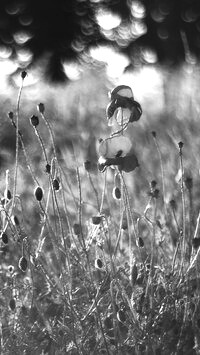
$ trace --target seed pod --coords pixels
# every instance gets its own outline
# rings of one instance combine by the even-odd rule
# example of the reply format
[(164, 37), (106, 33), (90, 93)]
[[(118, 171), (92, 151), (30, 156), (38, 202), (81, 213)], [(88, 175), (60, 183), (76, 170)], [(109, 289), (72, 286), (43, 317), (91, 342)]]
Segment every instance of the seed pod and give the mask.
[(81, 228), (80, 224), (76, 223), (73, 225), (74, 234), (76, 235), (80, 235), (81, 232)]
[(37, 106), (38, 111), (43, 114), (45, 111), (45, 105), (43, 103), (39, 103)]
[(118, 187), (114, 187), (112, 194), (114, 199), (116, 199), (120, 200), (121, 198), (121, 192), (119, 188)]
[(53, 182), (53, 187), (55, 191), (59, 191), (60, 189), (60, 184), (59, 179), (54, 179)]
[(34, 192), (36, 200), (40, 202), (42, 200), (43, 196), (43, 189), (42, 188), (38, 186), (37, 188), (36, 186), (35, 192)]
[(92, 223), (95, 225), (99, 225), (101, 223), (102, 217), (100, 216), (93, 216), (92, 219)]
[(8, 244), (8, 237), (6, 233), (4, 231), (1, 235), (2, 242), (5, 244)]
[(27, 260), (23, 255), (19, 260), (18, 265), (21, 271), (25, 272), (27, 269), (28, 264)]
[(30, 119), (30, 121), (33, 127), (37, 127), (39, 124), (39, 118), (37, 116), (33, 115)]
[(103, 264), (102, 260), (98, 258), (98, 259), (95, 260), (95, 267), (101, 269), (102, 269), (103, 265)]
[(11, 300), (10, 298), (9, 306), (12, 311), (14, 311), (16, 306), (16, 303), (14, 298), (12, 298)]

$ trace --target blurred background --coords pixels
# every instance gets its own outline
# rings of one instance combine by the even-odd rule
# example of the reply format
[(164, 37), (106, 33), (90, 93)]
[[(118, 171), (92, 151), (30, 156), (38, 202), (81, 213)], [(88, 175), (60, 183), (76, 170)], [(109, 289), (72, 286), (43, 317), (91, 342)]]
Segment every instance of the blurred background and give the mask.
[(11, 168), (15, 160), (15, 133), (7, 116), (8, 111), (15, 112), (18, 93), (21, 82), (20, 72), (25, 69), (28, 74), (24, 81), (20, 110), (20, 126), (26, 146), (30, 148), (30, 153), (37, 164), (41, 158), (41, 151), (35, 143), (35, 137), (28, 118), (37, 113), (36, 105), (40, 102), (45, 103), (46, 113), (54, 129), (57, 145), (60, 150), (61, 157), (69, 166), (71, 163), (69, 153), (72, 138), (80, 167), (86, 159), (96, 160), (96, 142), (110, 134), (110, 129), (107, 125), (105, 111), (108, 101), (108, 92), (117, 85), (122, 84), (128, 85), (132, 88), (135, 98), (142, 106), (143, 114), (139, 122), (134, 123), (127, 134), (131, 137), (141, 168), (130, 174), (130, 185), (135, 191), (135, 196), (145, 199), (149, 181), (156, 179), (161, 184), (159, 158), (151, 133), (156, 130), (164, 164), (167, 183), (167, 195), (169, 199), (179, 190), (176, 177), (179, 169), (177, 144), (180, 140), (184, 142), (184, 154), (186, 173), (199, 181), (199, 171), (200, 129), (199, 125), (200, 97), (199, 83), (200, 77), (199, 59), (200, 53), (200, 0), (59, 0), (2, 0), (0, 4), (0, 100), (1, 104), (0, 125), (0, 174), (4, 173), (6, 168)]

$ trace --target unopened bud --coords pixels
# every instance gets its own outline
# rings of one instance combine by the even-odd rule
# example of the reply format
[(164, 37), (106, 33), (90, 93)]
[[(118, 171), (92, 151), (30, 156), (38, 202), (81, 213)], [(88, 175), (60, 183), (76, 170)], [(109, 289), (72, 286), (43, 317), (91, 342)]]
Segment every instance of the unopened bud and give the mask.
[(32, 125), (32, 126), (37, 127), (39, 124), (39, 118), (37, 116), (33, 115), (30, 119), (30, 121)]
[(38, 111), (42, 114), (45, 112), (45, 107), (43, 103), (39, 103), (37, 106)]

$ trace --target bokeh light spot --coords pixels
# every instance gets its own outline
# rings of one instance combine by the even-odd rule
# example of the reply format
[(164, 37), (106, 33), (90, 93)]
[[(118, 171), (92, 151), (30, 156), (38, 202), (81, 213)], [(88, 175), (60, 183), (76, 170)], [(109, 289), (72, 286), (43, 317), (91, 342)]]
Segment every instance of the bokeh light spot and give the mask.
[(131, 13), (133, 17), (137, 19), (141, 19), (144, 18), (146, 13), (144, 5), (139, 1), (132, 1), (130, 5)]
[(72, 63), (68, 62), (63, 62), (63, 68), (64, 72), (69, 79), (73, 81), (74, 80), (76, 80), (80, 78), (81, 71), (80, 68), (77, 63), (71, 62)]
[(15, 33), (14, 33), (13, 37), (14, 37), (15, 42), (20, 45), (22, 45), (26, 43), (26, 42), (32, 38), (32, 36), (29, 32), (25, 31), (19, 31)]
[(12, 54), (12, 50), (11, 48), (7, 46), (1, 45), (0, 48), (0, 59), (8, 59)]
[(121, 18), (120, 16), (102, 8), (100, 9), (98, 9), (95, 16), (96, 18), (96, 20), (100, 27), (104, 29), (105, 30), (110, 30), (119, 26), (121, 22)]

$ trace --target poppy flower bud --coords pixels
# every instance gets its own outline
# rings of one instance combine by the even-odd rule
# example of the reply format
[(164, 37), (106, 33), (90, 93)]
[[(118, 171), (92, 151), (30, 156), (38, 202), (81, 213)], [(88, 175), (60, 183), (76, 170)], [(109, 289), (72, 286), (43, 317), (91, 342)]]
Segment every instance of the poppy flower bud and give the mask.
[(120, 200), (121, 198), (121, 192), (119, 188), (120, 187), (114, 187), (112, 194), (114, 199), (116, 199)]
[(138, 275), (138, 271), (137, 266), (138, 265), (134, 264), (131, 269), (131, 272), (130, 279), (132, 287), (136, 284), (137, 277)]
[(51, 170), (51, 165), (50, 164), (46, 164), (45, 171), (46, 173), (50, 174)]
[(18, 217), (14, 215), (14, 216), (11, 217), (13, 224), (15, 224), (17, 226), (21, 225), (20, 224)]
[(100, 216), (93, 216), (92, 219), (92, 223), (95, 225), (99, 225), (101, 223), (102, 217)]
[(134, 100), (132, 89), (128, 86), (124, 85), (120, 85), (116, 87), (110, 92), (110, 99), (112, 100), (117, 98), (120, 97), (133, 98)]
[(175, 210), (177, 209), (177, 205), (175, 200), (173, 199), (169, 201), (170, 207)]
[(14, 298), (12, 298), (11, 300), (10, 298), (9, 306), (12, 311), (14, 311), (16, 306), (16, 303)]
[(95, 260), (95, 267), (99, 269), (102, 269), (103, 265), (103, 263), (101, 259), (99, 258)]
[(91, 169), (91, 162), (88, 160), (87, 159), (84, 163), (84, 166), (85, 170), (89, 172)]
[(179, 142), (178, 145), (180, 149), (182, 149), (184, 144), (182, 143), (184, 142)]
[(6, 233), (4, 231), (1, 235), (2, 242), (5, 244), (8, 244), (8, 237)]
[(117, 313), (117, 317), (120, 322), (124, 323), (126, 320), (126, 314), (123, 310), (119, 310)]
[(107, 316), (104, 320), (104, 326), (108, 329), (112, 329), (113, 327), (113, 319), (111, 314)]
[(42, 114), (45, 112), (45, 107), (43, 103), (39, 103), (37, 106), (38, 111)]
[(73, 225), (74, 234), (76, 235), (80, 235), (81, 232), (81, 228), (80, 224), (76, 223)]
[(12, 121), (14, 117), (14, 116), (13, 112), (8, 112), (8, 116)]
[(38, 186), (39, 187), (36, 187), (34, 194), (35, 194), (36, 200), (40, 202), (42, 200), (43, 196), (43, 189), (42, 188)]
[(28, 263), (27, 259), (23, 256), (19, 259), (18, 265), (21, 271), (25, 272), (27, 269)]
[(30, 121), (33, 127), (37, 127), (39, 124), (39, 118), (37, 116), (33, 115), (30, 119)]
[(197, 249), (200, 245), (200, 238), (193, 238), (192, 241), (192, 245), (194, 249)]
[(191, 190), (193, 187), (193, 181), (192, 177), (186, 177), (184, 183), (185, 181), (185, 185), (188, 190)]
[(141, 248), (144, 247), (144, 242), (142, 238), (143, 237), (139, 237), (137, 241), (138, 248), (139, 247)]
[(8, 268), (9, 273), (12, 274), (13, 274), (14, 270), (14, 266), (13, 265), (9, 265)]
[(24, 79), (25, 79), (26, 75), (27, 77), (27, 72), (26, 71), (22, 71), (21, 74), (21, 78)]
[(4, 192), (8, 192), (4, 194), (8, 196), (5, 196), (5, 198), (8, 198), (6, 199), (11, 200), (12, 197), (11, 192), (9, 189), (6, 191)]
[(53, 187), (55, 191), (59, 191), (60, 189), (60, 183), (58, 178), (56, 179), (54, 179), (53, 182)]

